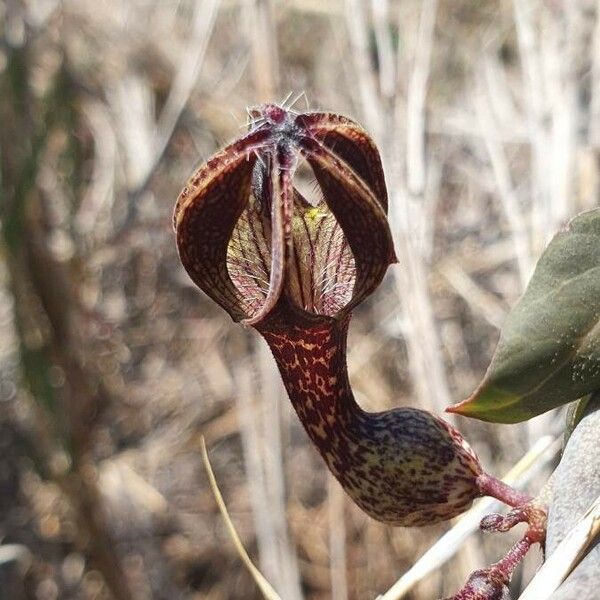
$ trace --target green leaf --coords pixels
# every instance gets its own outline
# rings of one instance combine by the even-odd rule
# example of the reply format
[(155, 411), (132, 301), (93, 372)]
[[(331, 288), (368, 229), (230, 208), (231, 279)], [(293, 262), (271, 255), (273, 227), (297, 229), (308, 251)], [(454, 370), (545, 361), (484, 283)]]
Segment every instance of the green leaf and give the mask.
[(508, 316), (490, 366), (483, 380), (471, 397), (447, 410), (451, 412), (492, 422), (511, 423), (523, 421), (600, 389), (600, 208), (579, 214), (552, 240), (540, 259), (525, 293)]

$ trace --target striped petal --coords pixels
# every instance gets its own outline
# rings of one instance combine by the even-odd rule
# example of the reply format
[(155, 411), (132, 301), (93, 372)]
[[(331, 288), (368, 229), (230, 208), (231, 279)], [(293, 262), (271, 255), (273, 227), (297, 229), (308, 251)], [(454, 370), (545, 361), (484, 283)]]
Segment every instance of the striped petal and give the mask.
[(297, 121), (307, 133), (299, 143), (302, 151), (314, 172), (327, 204), (341, 227), (352, 251), (356, 266), (356, 278), (352, 299), (346, 308), (351, 309), (371, 294), (381, 281), (389, 265), (396, 261), (392, 238), (387, 219), (387, 192), (380, 157), (374, 142), (362, 128), (347, 118), (325, 113), (299, 115)]
[(174, 218), (179, 256), (184, 267), (193, 281), (210, 297), (227, 311), (235, 321), (247, 318), (246, 306), (240, 291), (232, 281), (227, 268), (227, 250), (234, 228), (250, 198), (253, 168), (257, 159), (255, 151), (265, 140), (264, 132), (258, 131), (248, 135), (228, 146), (205, 163), (190, 179), (179, 196), (175, 207)]

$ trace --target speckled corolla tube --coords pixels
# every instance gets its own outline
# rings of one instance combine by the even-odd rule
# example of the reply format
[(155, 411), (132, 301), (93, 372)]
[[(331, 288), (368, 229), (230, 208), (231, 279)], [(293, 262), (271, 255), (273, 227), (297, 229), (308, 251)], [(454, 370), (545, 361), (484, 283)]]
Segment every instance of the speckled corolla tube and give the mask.
[[(405, 526), (429, 525), (462, 514), (477, 496), (492, 495), (515, 507), (530, 499), (483, 472), (476, 455), (457, 430), (428, 411), (401, 407), (378, 413), (366, 412), (356, 403), (349, 382), (346, 361), (347, 333), (352, 310), (378, 287), (389, 265), (396, 261), (387, 215), (387, 192), (379, 152), (369, 135), (354, 121), (332, 113), (299, 113), (268, 103), (253, 110), (249, 132), (213, 156), (193, 174), (177, 200), (174, 222), (181, 261), (193, 281), (235, 320), (254, 327), (269, 344), (296, 413), (325, 463), (352, 499), (370, 516), (387, 524)], [(294, 187), (294, 175), (300, 159), (305, 159), (314, 175), (320, 197), (311, 203)]]

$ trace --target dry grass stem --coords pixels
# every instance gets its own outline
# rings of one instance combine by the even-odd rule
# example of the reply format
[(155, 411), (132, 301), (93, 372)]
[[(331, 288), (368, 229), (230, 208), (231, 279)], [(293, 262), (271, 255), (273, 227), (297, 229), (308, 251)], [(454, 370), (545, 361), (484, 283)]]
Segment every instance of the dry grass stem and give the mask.
[(202, 438), (201, 445), (202, 457), (208, 476), (211, 489), (227, 528), (229, 534), (235, 546), (237, 552), (244, 564), (265, 597), (269, 600), (281, 600), (281, 598), (267, 580), (252, 562), (244, 547), (230, 518), (211, 466), (204, 440)]

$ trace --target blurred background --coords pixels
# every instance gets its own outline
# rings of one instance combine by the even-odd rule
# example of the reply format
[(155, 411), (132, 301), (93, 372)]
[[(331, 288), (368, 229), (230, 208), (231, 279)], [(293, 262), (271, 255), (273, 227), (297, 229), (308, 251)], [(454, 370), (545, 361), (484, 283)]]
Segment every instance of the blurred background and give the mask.
[[(593, 0), (286, 0), (4, 0), (0, 1), (0, 596), (1, 600), (251, 599), (260, 597), (225, 529), (202, 465), (199, 440), (205, 436), (216, 477), (235, 526), (250, 555), (284, 600), (371, 599), (384, 592), (450, 525), (421, 529), (392, 529), (369, 519), (349, 502), (327, 472), (292, 413), (269, 352), (255, 334), (236, 325), (190, 283), (178, 261), (170, 219), (175, 199), (193, 169), (246, 128), (246, 107), (265, 101), (294, 102), (294, 110), (321, 109), (347, 114), (363, 124), (381, 148), (391, 200), (391, 220), (399, 259), (376, 294), (356, 314), (351, 332), (349, 361), (352, 382), (362, 407), (374, 411), (407, 404), (439, 412), (470, 393), (485, 372), (506, 313), (520, 295), (547, 240), (573, 214), (598, 204), (600, 129), (600, 7)], [(522, 425), (502, 426), (455, 420), (490, 472), (502, 476), (543, 434), (559, 435), (564, 416), (554, 414)], [(406, 598), (428, 600), (456, 592), (471, 571), (499, 558), (511, 543), (511, 536), (472, 536), (454, 558), (407, 593)], [(541, 562), (535, 552), (513, 582), (516, 590)], [(548, 466), (529, 487), (539, 489), (550, 471)]]

